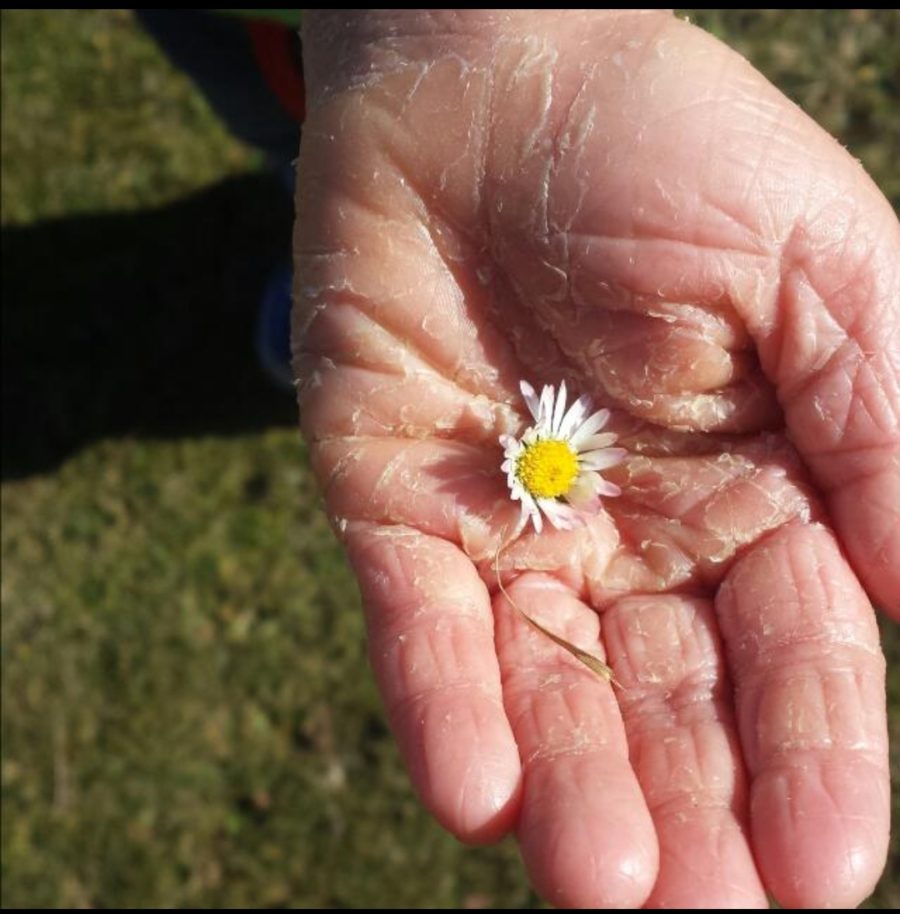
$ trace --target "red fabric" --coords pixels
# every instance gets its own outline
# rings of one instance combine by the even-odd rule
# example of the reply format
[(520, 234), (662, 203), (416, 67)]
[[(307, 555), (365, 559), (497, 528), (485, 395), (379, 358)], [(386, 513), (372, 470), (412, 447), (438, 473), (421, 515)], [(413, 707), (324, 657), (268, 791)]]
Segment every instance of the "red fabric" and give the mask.
[(288, 27), (267, 21), (253, 20), (246, 24), (251, 40), (255, 57), (266, 82), (276, 95), (284, 108), (293, 118), (302, 123), (305, 116), (305, 88), (301, 70), (291, 51), (292, 32)]

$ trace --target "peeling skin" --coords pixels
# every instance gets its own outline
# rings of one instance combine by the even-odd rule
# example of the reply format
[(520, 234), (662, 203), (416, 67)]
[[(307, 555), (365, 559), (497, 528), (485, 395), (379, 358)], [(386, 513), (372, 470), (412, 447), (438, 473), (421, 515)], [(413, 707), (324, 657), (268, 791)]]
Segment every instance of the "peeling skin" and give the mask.
[[(900, 229), (892, 212), (853, 160), (735, 54), (662, 12), (429, 11), (306, 16), (310, 105), (300, 162), (293, 348), (302, 426), (335, 530), (348, 548), (366, 603), (374, 665), (403, 754), (422, 798), (448, 828), (471, 841), (496, 838), (515, 825), (534, 881), (555, 904), (763, 905), (767, 890), (785, 904), (858, 903), (878, 874), (887, 836), (883, 671), (871, 609), (858, 578), (889, 611), (900, 611)], [(519, 514), (506, 489), (499, 434), (521, 434), (530, 421), (518, 388), (558, 382), (612, 410), (610, 425), (630, 457), (604, 474), (623, 489), (578, 530), (508, 538)], [(611, 662), (622, 691), (606, 689), (523, 622), (498, 591), (497, 573), (512, 595), (554, 631)], [(823, 897), (815, 877), (827, 863), (834, 874)], [(613, 838), (597, 823), (621, 822)]]
[[(659, 21), (647, 17), (623, 46), (607, 24), (599, 29), (594, 57), (559, 56), (558, 42), (571, 36), (571, 25), (553, 37), (499, 33), (494, 45), (417, 59), (411, 37), (409, 67), (371, 69), (366, 88), (347, 93), (316, 114), (307, 133), (340, 154), (303, 164), (308, 180), (303, 210), (317, 207), (312, 187), (326, 187), (319, 235), (344, 239), (332, 255), (298, 240), (298, 368), (304, 429), (310, 438), (382, 436), (460, 438), (487, 446), (501, 433), (520, 430), (524, 422), (516, 389), (519, 377), (569, 383), (622, 410), (621, 427), (630, 415), (673, 430), (738, 434), (778, 428), (783, 420), (775, 392), (741, 318), (748, 301), (730, 300), (729, 291), (749, 274), (778, 283), (776, 242), (784, 230), (752, 220), (683, 174), (666, 175), (587, 193), (584, 175), (615, 167), (617, 125), (603, 104), (631, 72), (626, 63), (654, 70), (660, 39)], [(682, 521), (647, 531), (619, 564), (628, 569), (613, 589), (641, 586), (663, 574), (653, 589), (684, 585), (710, 562), (723, 567), (731, 555), (776, 525), (806, 511), (788, 491), (809, 488), (799, 465), (786, 485), (760, 469), (754, 484), (771, 517), (748, 522), (737, 507), (719, 510), (709, 523), (690, 524), (689, 535), (710, 545), (674, 564), (660, 552), (686, 527)], [(816, 311), (795, 296), (792, 313), (812, 315), (787, 350), (804, 364), (822, 336), (814, 324)], [(685, 487), (703, 469), (697, 463), (666, 484)], [(699, 116), (716, 101), (708, 94), (690, 107)], [(646, 131), (647, 117), (625, 123), (624, 131)], [(595, 57), (613, 59), (617, 84)], [(439, 121), (441, 143), (421, 143)], [(683, 238), (670, 219), (676, 211), (685, 225)], [(601, 209), (613, 231), (595, 228)], [(811, 401), (819, 416), (827, 409), (820, 395)], [(757, 107), (756, 120), (763, 126), (769, 110)], [(632, 510), (626, 490), (619, 514)], [(627, 189), (627, 215), (617, 215)], [(497, 503), (506, 496), (498, 474)], [(764, 285), (753, 294), (772, 295)]]

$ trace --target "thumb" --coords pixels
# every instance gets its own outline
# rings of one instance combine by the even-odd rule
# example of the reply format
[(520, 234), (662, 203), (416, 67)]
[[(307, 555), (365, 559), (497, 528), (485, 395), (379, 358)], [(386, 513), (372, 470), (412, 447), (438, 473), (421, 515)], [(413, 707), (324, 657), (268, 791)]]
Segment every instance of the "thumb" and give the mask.
[(888, 202), (856, 160), (817, 125), (757, 76), (761, 85), (756, 117), (759, 135), (768, 139), (767, 151), (760, 151), (758, 215), (784, 213), (765, 294), (744, 296), (743, 316), (758, 349), (764, 373), (775, 385), (789, 434), (825, 495), (834, 524), (856, 570), (873, 599), (895, 617), (900, 617), (900, 224)]

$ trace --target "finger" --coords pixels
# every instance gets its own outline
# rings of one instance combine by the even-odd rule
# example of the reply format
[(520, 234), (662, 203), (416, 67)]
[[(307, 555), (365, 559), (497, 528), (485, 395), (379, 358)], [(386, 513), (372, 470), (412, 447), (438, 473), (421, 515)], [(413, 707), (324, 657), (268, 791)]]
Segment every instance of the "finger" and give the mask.
[(425, 533), (462, 545), (467, 555), (488, 558), (495, 552), (503, 528), (513, 529), (520, 510), (510, 501), (505, 479), (499, 469), (499, 447), (487, 449), (462, 442), (427, 439), (412, 440), (377, 437), (367, 439), (343, 438), (317, 443), (311, 450), (312, 463), (323, 490), (329, 514), (341, 525), (349, 518), (378, 524), (416, 527)]
[(517, 811), (520, 771), (517, 747), (503, 707), (500, 673), (494, 646), (493, 620), (488, 592), (469, 561), (454, 545), (411, 529), (352, 522), (346, 531), (348, 554), (359, 581), (367, 619), (370, 658), (403, 759), (425, 805), (445, 827), (464, 840), (479, 842), (497, 839), (510, 828)]
[[(494, 599), (497, 622), (497, 646), (503, 674), (504, 701), (520, 750), (524, 775), (522, 806), (517, 831), (526, 865), (537, 890), (554, 905), (577, 907), (634, 907), (643, 904), (656, 878), (658, 854), (652, 822), (628, 760), (628, 750), (612, 687), (530, 626), (501, 594)], [(547, 575), (526, 574), (509, 587), (510, 594), (523, 611), (579, 647), (600, 654), (597, 615), (554, 578)]]
[[(763, 371), (776, 386), (789, 433), (827, 497), (832, 518), (857, 572), (877, 603), (900, 615), (900, 224), (887, 201), (854, 158), (810, 119), (792, 107), (751, 68), (731, 54), (731, 80), (723, 80), (722, 114), (713, 121), (721, 154), (708, 163), (706, 187), (716, 187), (715, 208), (721, 213), (738, 213), (753, 229), (758, 249), (769, 251), (766, 258), (738, 269), (726, 285), (759, 350)], [(734, 100), (755, 97), (751, 116)], [(729, 149), (745, 147), (737, 168)], [(748, 136), (751, 130), (759, 145), (755, 150)]]
[(872, 891), (885, 863), (889, 826), (889, 790), (883, 660), (871, 606), (826, 528), (793, 523), (762, 541), (734, 564), (718, 594), (716, 608), (734, 681), (739, 727), (751, 782), (751, 813), (754, 850), (766, 885), (783, 906), (855, 906)]
[[(839, 343), (823, 342), (814, 358), (825, 365), (810, 377), (802, 370), (784, 372), (789, 379), (783, 398), (788, 426), (819, 484), (826, 490), (831, 515), (857, 571), (876, 602), (896, 616), (900, 616), (900, 318), (875, 301), (860, 297), (852, 320), (857, 327)], [(796, 347), (796, 334), (803, 332), (796, 324), (827, 323), (832, 309), (845, 310), (847, 306), (834, 300), (819, 304), (819, 315), (785, 319), (780, 347)], [(900, 281), (891, 293), (895, 302), (900, 301)], [(868, 311), (881, 316), (877, 321), (863, 316)], [(900, 244), (893, 255), (900, 259)]]
[[(297, 220), (294, 238), (294, 348), (296, 376), (305, 382), (330, 359), (342, 364), (389, 366), (395, 376), (411, 371), (430, 374), (432, 381), (482, 399), (506, 400), (518, 390), (518, 361), (509, 337), (509, 328), (484, 319), (482, 312), (487, 296), (482, 280), (459, 266), (470, 258), (488, 265), (477, 242), (473, 248), (442, 219), (438, 218), (415, 189), (428, 187), (429, 158), (437, 158), (446, 166), (447, 135), (416, 138), (421, 113), (410, 110), (402, 76), (393, 90), (386, 88), (377, 101), (355, 92), (311, 112), (305, 124), (298, 178)], [(396, 149), (408, 136), (409, 156)], [(417, 79), (417, 90), (425, 89), (433, 80)], [(425, 103), (429, 116), (435, 116), (435, 104)]]
[[(481, 563), (482, 575), (493, 575), (493, 557), (519, 523), (521, 509), (509, 496), (508, 484), (500, 469), (499, 448), (484, 449), (462, 442), (435, 439), (409, 440), (380, 437), (368, 439), (349, 438), (320, 442), (311, 448), (312, 463), (324, 491), (328, 511), (340, 529), (351, 519), (389, 526), (410, 526), (459, 545), (468, 557)], [(617, 543), (613, 526), (605, 514), (589, 517), (576, 536), (569, 531), (546, 529), (540, 536), (524, 535), (504, 549), (504, 566), (553, 569), (579, 583), (582, 569), (603, 569)]]
[(617, 694), (627, 733), (631, 759), (655, 824), (660, 848), (660, 871), (647, 906), (667, 908), (764, 908), (769, 905), (750, 850), (746, 782), (732, 708), (731, 688), (725, 670), (711, 601), (674, 595), (650, 595), (621, 598), (601, 617), (608, 660), (621, 687)]
[[(829, 216), (819, 216), (783, 249), (778, 294), (771, 312), (760, 314), (756, 330), (764, 368), (777, 385), (790, 435), (826, 494), (831, 515), (857, 571), (876, 602), (895, 614), (900, 614), (900, 228), (883, 200), (874, 199), (862, 174), (855, 170), (843, 177), (841, 195), (854, 203), (829, 206)], [(833, 223), (845, 224), (848, 235), (832, 238)]]
[[(303, 431), (310, 441), (350, 436), (398, 435), (408, 437), (435, 436), (496, 443), (499, 432), (515, 430), (516, 416), (508, 401), (518, 401), (512, 390), (502, 392), (503, 403), (487, 385), (480, 390), (459, 365), (438, 366), (422, 340), (416, 345), (404, 336), (399, 326), (386, 325), (384, 317), (371, 306), (333, 296), (304, 305), (312, 315), (296, 331), (298, 346), (294, 367), (301, 381), (298, 391)], [(446, 318), (445, 336), (459, 335), (455, 324), (436, 303), (423, 296), (418, 305), (424, 313)], [(395, 325), (412, 316), (393, 307), (386, 309)], [(298, 307), (298, 322), (305, 313)]]
[[(767, 257), (737, 269), (726, 285), (758, 348), (763, 371), (775, 385), (791, 438), (806, 460), (817, 483), (825, 490), (832, 518), (857, 572), (876, 603), (900, 615), (900, 224), (887, 201), (853, 157), (745, 64), (732, 60), (731, 96), (726, 87), (721, 116), (714, 121), (720, 155), (708, 163), (707, 186), (716, 186), (716, 208), (723, 213), (738, 213), (753, 227), (759, 249), (768, 251)], [(751, 78), (755, 83), (752, 125), (733, 97), (747, 98)], [(729, 151), (743, 143), (745, 151), (737, 171)], [(752, 128), (760, 147), (753, 149), (747, 135)]]

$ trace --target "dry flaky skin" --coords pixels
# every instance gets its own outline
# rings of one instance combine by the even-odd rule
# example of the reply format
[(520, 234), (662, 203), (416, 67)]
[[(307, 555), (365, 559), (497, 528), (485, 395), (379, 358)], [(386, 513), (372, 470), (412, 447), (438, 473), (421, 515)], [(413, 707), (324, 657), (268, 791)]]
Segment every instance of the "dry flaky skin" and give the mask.
[[(311, 99), (299, 170), (295, 350), (302, 423), (330, 512), (360, 581), (369, 623), (371, 657), (402, 752), (424, 801), (446, 827), (468, 840), (490, 840), (514, 828), (536, 887), (552, 902), (571, 905), (763, 906), (767, 890), (785, 905), (854, 905), (871, 890), (883, 866), (889, 826), (883, 664), (871, 607), (859, 581), (889, 612), (900, 613), (900, 229), (890, 208), (855, 161), (733, 52), (665, 13), (414, 12), (308, 16), (305, 29)], [(502, 553), (508, 591), (524, 610), (581, 647), (606, 656), (623, 688), (615, 692), (526, 625), (498, 592), (490, 561), (519, 511), (508, 499), (497, 436), (521, 431), (528, 416), (517, 390), (520, 378), (538, 384), (562, 381), (614, 410), (611, 425), (633, 456), (607, 474), (624, 492), (579, 531), (526, 535)]]

